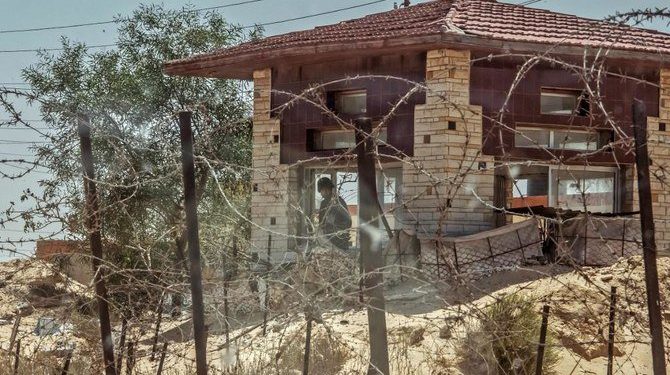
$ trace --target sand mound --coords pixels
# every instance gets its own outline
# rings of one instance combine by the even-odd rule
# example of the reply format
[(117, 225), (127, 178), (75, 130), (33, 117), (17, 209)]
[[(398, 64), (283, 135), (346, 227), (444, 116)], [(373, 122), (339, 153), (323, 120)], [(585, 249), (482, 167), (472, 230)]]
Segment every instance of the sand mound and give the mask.
[[(433, 297), (446, 301), (442, 307), (427, 313), (417, 314), (387, 313), (387, 321), (392, 367), (397, 374), (460, 374), (456, 353), (468, 325), (475, 324), (483, 308), (505, 294), (517, 293), (535, 299), (538, 312), (545, 302), (551, 306), (549, 328), (556, 337), (560, 359), (556, 372), (564, 373), (604, 372), (606, 363), (610, 292), (611, 285), (617, 287), (618, 301), (616, 305), (615, 367), (624, 373), (649, 373), (650, 355), (643, 262), (640, 256), (624, 259), (609, 267), (597, 268), (585, 268), (548, 277), (543, 277), (505, 287), (469, 302), (453, 303), (456, 288), (435, 290)], [(318, 324), (337, 340), (339, 347), (348, 349), (347, 361), (341, 373), (355, 373), (365, 367), (367, 348), (367, 317), (364, 310), (352, 310), (345, 312), (332, 312), (323, 314), (323, 321)], [(270, 358), (281, 345), (281, 339), (304, 330), (305, 322), (301, 315), (270, 324), (274, 328), (264, 337), (259, 328), (246, 334), (238, 341), (236, 357), (241, 361), (258, 364), (258, 351), (262, 350)], [(659, 265), (663, 309), (666, 313), (666, 331), (670, 332), (670, 315), (667, 302), (670, 296), (670, 258), (659, 258)], [(212, 337), (212, 347), (222, 348), (222, 337)], [(537, 272), (547, 272), (546, 268), (538, 268)], [(305, 340), (298, 334), (296, 340)], [(418, 299), (410, 303), (423, 303)], [(394, 294), (392, 289), (387, 295)]]

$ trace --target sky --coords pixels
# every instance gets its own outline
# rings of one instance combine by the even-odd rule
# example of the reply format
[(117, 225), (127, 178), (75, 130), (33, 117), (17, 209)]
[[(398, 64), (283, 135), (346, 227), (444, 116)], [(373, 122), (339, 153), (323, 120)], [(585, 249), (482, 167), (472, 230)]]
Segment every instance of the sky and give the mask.
[[(129, 15), (141, 3), (156, 3), (172, 9), (178, 9), (187, 4), (188, 0), (145, 1), (141, 2), (125, 0), (106, 1), (98, 0), (0, 0), (4, 14), (0, 29), (0, 85), (25, 88), (20, 70), (36, 62), (36, 54), (32, 52), (10, 52), (14, 50), (27, 49), (58, 48), (62, 37), (92, 45), (111, 44), (116, 40), (115, 24), (109, 24), (66, 29), (11, 33), (1, 31), (77, 24), (111, 20), (117, 15)], [(372, 13), (387, 11), (393, 8), (394, 0), (381, 0), (375, 3), (371, 0), (259, 0), (252, 3), (228, 7), (218, 11), (231, 23), (247, 25), (277, 21), (371, 3), (361, 7), (309, 18), (266, 26), (265, 35), (271, 35), (305, 29), (359, 17)], [(651, 8), (668, 6), (667, 0), (588, 0), (542, 0), (529, 6), (598, 19), (633, 8)], [(30, 142), (41, 141), (33, 131), (6, 129), (0, 129), (0, 158), (31, 158)], [(27, 188), (36, 189), (38, 180), (47, 176), (44, 171), (38, 171), (22, 179), (10, 181), (0, 178), (0, 212), (4, 210), (12, 201), (17, 201), (22, 191)], [(8, 223), (4, 229), (0, 227), (0, 241), (14, 240), (22, 238), (35, 238), (49, 233), (23, 233), (23, 223)], [(197, 8), (216, 6), (241, 2), (241, 0), (200, 0), (190, 2)], [(35, 245), (31, 242), (15, 246), (20, 254), (31, 254)], [(25, 107), (24, 112), (25, 118), (38, 120), (40, 116), (37, 108)], [(667, 22), (655, 22), (644, 27), (670, 32)], [(0, 165), (0, 171), (13, 172), (11, 167)], [(11, 256), (5, 252), (0, 251), (0, 261)], [(520, 3), (524, 0), (504, 0), (509, 3)], [(9, 245), (0, 243), (0, 248), (14, 248)], [(0, 120), (8, 115), (0, 111)], [(411, 3), (423, 2), (415, 0)]]

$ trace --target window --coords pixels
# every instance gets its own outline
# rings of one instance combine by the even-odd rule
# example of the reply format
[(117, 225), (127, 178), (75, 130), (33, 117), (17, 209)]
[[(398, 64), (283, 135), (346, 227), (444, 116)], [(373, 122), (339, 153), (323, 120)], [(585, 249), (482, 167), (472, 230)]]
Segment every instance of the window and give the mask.
[(561, 167), (536, 165), (538, 166), (511, 166), (510, 176), (512, 180), (512, 195), (511, 208), (538, 206), (556, 207), (568, 210), (582, 211), (586, 210), (592, 212), (611, 213), (616, 211), (616, 189), (618, 178), (617, 169), (606, 167)]
[[(307, 131), (308, 151), (348, 149), (356, 146), (354, 130), (340, 129), (330, 130), (308, 129)], [(387, 142), (387, 128), (381, 128), (377, 139), (384, 142)]]
[(332, 131), (321, 131), (315, 132), (314, 143), (316, 150), (341, 149), (349, 148), (355, 146), (355, 135), (353, 131), (345, 130), (336, 130)]
[(557, 170), (553, 175), (556, 187), (556, 197), (555, 206), (565, 209), (581, 211), (586, 206), (587, 210), (593, 212), (614, 212), (614, 201), (616, 174), (614, 171), (581, 170), (577, 171), (562, 170)]
[(545, 129), (522, 127), (516, 126), (517, 133), (515, 135), (515, 147), (535, 147), (550, 148), (551, 130)]
[(611, 141), (612, 134), (609, 130), (599, 130), (595, 131), (591, 130), (559, 128), (554, 129), (548, 128), (517, 126), (515, 136), (515, 143), (516, 147), (524, 147), (528, 148), (541, 147), (552, 149), (559, 149), (583, 151), (595, 151), (605, 146)]
[[(309, 188), (304, 208), (314, 216), (321, 204), (322, 198), (316, 188), (319, 178), (328, 177), (335, 183), (337, 193), (346, 203), (352, 218), (352, 225), (351, 240), (353, 245), (357, 247), (357, 234), (359, 201), (358, 176), (356, 170), (346, 169), (310, 169), (306, 177)], [(384, 166), (384, 170), (377, 170), (377, 189), (379, 202), (386, 213), (385, 216), (392, 229), (400, 229), (396, 226), (401, 224), (400, 218), (402, 213), (398, 207), (401, 201), (400, 194), (402, 179), (402, 168)], [(382, 241), (389, 241), (381, 219), (379, 221), (379, 232), (382, 236)]]
[(366, 104), (367, 98), (365, 90), (352, 90), (348, 91), (341, 91), (329, 92), (327, 96), (328, 98), (328, 107), (338, 115), (347, 115), (351, 116), (356, 115), (362, 115), (366, 114)]
[(541, 94), (541, 114), (562, 115), (570, 115), (587, 116), (590, 111), (590, 105), (588, 95), (579, 90), (542, 89)]
[(512, 202), (511, 207), (542, 206), (549, 206), (548, 193), (549, 189), (548, 185), (549, 181), (549, 176), (548, 167), (544, 166), (512, 166), (511, 173), (513, 179), (512, 190)]

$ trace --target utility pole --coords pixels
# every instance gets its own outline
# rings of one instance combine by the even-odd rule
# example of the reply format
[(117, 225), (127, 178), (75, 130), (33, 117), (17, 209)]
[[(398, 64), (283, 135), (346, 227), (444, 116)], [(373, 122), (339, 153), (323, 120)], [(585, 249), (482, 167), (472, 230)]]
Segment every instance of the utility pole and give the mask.
[(383, 276), (380, 270), (383, 266), (378, 219), (379, 208), (376, 185), (375, 156), (375, 148), (373, 139), (369, 136), (372, 130), (371, 120), (368, 118), (356, 119), (356, 137), (360, 210), (359, 217), (360, 226), (359, 230), (364, 292), (366, 297), (370, 345), (370, 365), (368, 369), (368, 375), (389, 375), (389, 365), (388, 344), (385, 311), (385, 301), (383, 293)]
[(650, 327), (652, 351), (653, 371), (654, 375), (666, 375), (666, 371), (659, 287), (657, 265), (657, 254), (655, 238), (649, 168), (649, 159), (647, 143), (647, 115), (645, 103), (635, 98), (633, 105), (633, 126), (635, 141), (635, 148), (638, 185), (639, 203), (645, 271), (645, 279), (647, 294), (647, 301)]
[(86, 198), (86, 221), (92, 256), (92, 265), (100, 325), (101, 339), (106, 375), (117, 375), (115, 366), (112, 334), (107, 294), (104, 277), (106, 273), (101, 266), (103, 257), (101, 234), (101, 223), (98, 198), (94, 172), (94, 164), (90, 134), (90, 119), (84, 115), (80, 115), (77, 120), (83, 170), (84, 174), (84, 186)]
[(191, 126), (191, 112), (179, 112), (179, 118), (182, 160), (183, 180), (184, 186), (188, 249), (189, 253), (191, 294), (192, 298), (192, 316), (196, 358), (196, 375), (207, 375), (206, 347), (207, 341), (205, 327), (202, 276), (200, 256), (195, 178), (195, 171), (193, 149), (193, 138)]

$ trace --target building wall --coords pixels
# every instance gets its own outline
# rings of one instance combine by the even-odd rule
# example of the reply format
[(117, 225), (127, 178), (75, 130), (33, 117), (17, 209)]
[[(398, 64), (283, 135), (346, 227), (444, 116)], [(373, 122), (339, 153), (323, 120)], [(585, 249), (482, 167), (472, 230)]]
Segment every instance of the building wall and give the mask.
[[(273, 69), (273, 85), (272, 104), (276, 117), (280, 119), (281, 135), (280, 158), (282, 163), (290, 164), (314, 157), (322, 157), (342, 154), (343, 150), (328, 150), (316, 151), (307, 149), (307, 130), (312, 129), (326, 129), (339, 128), (337, 122), (325, 113), (324, 109), (305, 100), (296, 100), (296, 96), (317, 85), (325, 85), (315, 91), (317, 95), (310, 95), (307, 99), (318, 101), (317, 96), (323, 97), (326, 92), (333, 91), (366, 89), (367, 108), (366, 117), (370, 117), (373, 121), (380, 120), (389, 113), (397, 102), (414, 87), (413, 82), (423, 82), (425, 73), (425, 53), (415, 52), (380, 56), (351, 58), (320, 63), (294, 66), (281, 66)], [(425, 102), (425, 94), (419, 90), (411, 95), (395, 109), (393, 117), (387, 118), (388, 142), (403, 153), (411, 155), (413, 150), (411, 142), (413, 138), (414, 106)], [(395, 154), (395, 149), (380, 147), (380, 153)], [(289, 101), (293, 101), (290, 106), (285, 106)]]
[(250, 252), (260, 259), (265, 260), (269, 257), (272, 263), (280, 263), (285, 259), (290, 259), (293, 255), (288, 251), (289, 233), (289, 171), (288, 165), (280, 164), (280, 127), (279, 120), (271, 116), (271, 102), (272, 74), (271, 69), (254, 71), (254, 90), (253, 139), (252, 164), (253, 169), (252, 184), (251, 219), (252, 223), (251, 234)]
[(421, 236), (458, 235), (469, 234), (493, 228), (495, 224), (494, 212), (491, 207), (494, 197), (494, 157), (482, 155), (482, 125), (481, 106), (470, 105), (470, 52), (442, 49), (427, 52), (426, 85), (428, 89), (426, 104), (415, 106), (414, 141), (414, 155), (403, 165), (403, 199), (405, 203), (405, 224), (412, 229), (416, 229)]
[(47, 260), (54, 256), (71, 254), (81, 252), (83, 251), (85, 244), (79, 241), (63, 240), (38, 240), (36, 243), (36, 248), (35, 255), (37, 259)]
[(86, 241), (63, 240), (37, 240), (35, 255), (37, 259), (51, 262), (55, 264), (58, 270), (76, 281), (88, 286), (93, 279), (93, 273), (91, 263), (90, 250)]
[[(656, 241), (659, 252), (665, 255), (670, 255), (670, 136), (670, 69), (662, 69), (660, 76), (660, 95), (658, 117), (648, 117), (648, 148), (651, 162), (650, 169), (650, 177)], [(639, 210), (639, 202), (637, 186), (637, 180), (634, 184), (634, 208)], [(655, 113), (654, 109), (647, 108), (649, 113)], [(667, 130), (662, 130), (663, 126)]]
[[(424, 105), (419, 98), (413, 104), (413, 113), (403, 119), (412, 118), (411, 137), (404, 147), (410, 144), (403, 168), (403, 223), (405, 227), (418, 230), (419, 235), (455, 236), (474, 233), (493, 228), (496, 224), (494, 209), (494, 152), (487, 152), (486, 140), (491, 129), (485, 117), (493, 114), (491, 105), (502, 95), (493, 88), (489, 94), (485, 87), (486, 81), (499, 77), (504, 81), (504, 74), (471, 66), (471, 52), (443, 49), (426, 52), (425, 72), (411, 74), (424, 76), (427, 89)], [(307, 83), (334, 79), (346, 69), (320, 75), (324, 67), (302, 67), (297, 70), (287, 68), (283, 71), (259, 70), (254, 73), (254, 124), (252, 220), (251, 251), (263, 259), (267, 258), (268, 236), (272, 236), (270, 258), (276, 263), (291, 257), (296, 240), (293, 236), (299, 223), (302, 171), (287, 164), (315, 156), (305, 152), (304, 129), (324, 124), (324, 117), (299, 106), (278, 114), (273, 109), (286, 102), (270, 90), (300, 92)], [(649, 124), (650, 147), (653, 159), (652, 176), (662, 175), (670, 162), (670, 139), (666, 132), (658, 130), (661, 122), (670, 123), (670, 71), (663, 71), (659, 79), (664, 87), (659, 99), (649, 87), (631, 89), (624, 83), (621, 93), (616, 93), (611, 82), (605, 86), (610, 94), (608, 100), (629, 132), (630, 117), (625, 107), (631, 103), (612, 97), (618, 95), (641, 96), (647, 103), (650, 115)], [(547, 121), (551, 124), (566, 125), (545, 117), (525, 118), (524, 110), (515, 103), (526, 100), (527, 93), (538, 91), (533, 100), (539, 100), (539, 88), (548, 85), (561, 86), (556, 72), (541, 71), (550, 78), (531, 77), (529, 86), (514, 95), (509, 120), (526, 122)], [(670, 225), (664, 220), (670, 213), (670, 191), (658, 179), (653, 183), (657, 238), (661, 246), (670, 246)], [(631, 181), (635, 170), (628, 166), (621, 171), (626, 186), (621, 195), (624, 211), (637, 209), (637, 189)], [(374, 82), (374, 86), (366, 87), (373, 103), (384, 100), (385, 83)], [(376, 112), (377, 106), (369, 102), (367, 106)], [(484, 100), (490, 94), (494, 101)], [(273, 79), (279, 79), (280, 83), (273, 84)], [(283, 132), (293, 132), (289, 137)], [(396, 93), (392, 87), (388, 92)]]
[[(543, 88), (573, 89), (581, 90), (586, 87), (580, 76), (558, 66), (539, 64), (525, 74), (518, 84), (514, 85), (522, 62), (509, 59), (494, 59), (490, 61), (484, 58), (474, 63), (471, 69), (471, 82), (470, 91), (472, 104), (482, 106), (483, 113), (484, 145), (483, 152), (488, 155), (503, 156), (519, 159), (547, 160), (552, 156), (541, 150), (525, 148), (514, 148), (514, 132), (497, 125), (492, 119), (500, 120), (499, 113), (507, 101), (502, 122), (509, 128), (515, 128), (519, 124), (538, 126), (580, 126), (594, 128), (612, 129), (597, 109), (592, 109), (592, 117), (541, 114), (541, 92)], [(627, 66), (622, 63), (611, 70), (628, 75), (633, 79), (624, 79), (614, 76), (602, 75), (598, 84), (591, 82), (591, 87), (599, 87), (603, 105), (616, 120), (625, 134), (632, 136), (632, 104), (633, 98), (641, 99), (646, 103), (650, 116), (658, 116), (659, 90), (655, 85), (639, 83), (646, 81), (653, 82), (657, 79), (649, 71), (646, 75), (631, 73), (637, 68), (631, 64)], [(588, 158), (589, 162), (604, 164), (634, 163), (633, 155), (624, 147), (617, 150), (615, 157), (610, 152), (601, 152)], [(584, 164), (584, 157), (569, 159), (581, 153), (577, 151), (563, 150), (561, 154), (567, 164)]]

